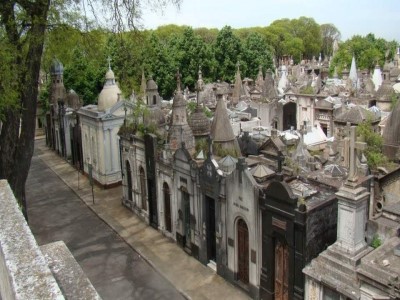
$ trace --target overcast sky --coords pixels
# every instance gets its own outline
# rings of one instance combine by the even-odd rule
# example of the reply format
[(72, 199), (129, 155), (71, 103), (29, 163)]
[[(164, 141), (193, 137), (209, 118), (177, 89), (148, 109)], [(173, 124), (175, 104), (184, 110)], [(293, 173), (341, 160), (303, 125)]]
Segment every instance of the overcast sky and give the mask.
[(168, 24), (187, 25), (194, 27), (221, 28), (226, 25), (237, 28), (260, 26), (267, 26), (275, 20), (283, 18), (293, 19), (301, 16), (312, 17), (318, 24), (332, 23), (338, 28), (342, 35), (342, 41), (356, 34), (366, 35), (371, 32), (376, 36), (391, 40), (400, 41), (400, 0), (183, 0), (180, 11), (173, 7), (168, 7), (164, 13), (145, 11), (143, 18), (143, 26), (147, 29), (154, 29), (159, 26)]

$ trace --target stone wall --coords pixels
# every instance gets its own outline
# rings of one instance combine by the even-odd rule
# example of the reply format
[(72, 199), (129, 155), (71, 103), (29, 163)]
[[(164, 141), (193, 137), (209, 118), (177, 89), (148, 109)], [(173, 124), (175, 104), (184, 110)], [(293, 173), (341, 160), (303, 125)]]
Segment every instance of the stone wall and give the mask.
[(0, 180), (0, 295), (0, 299), (14, 300), (47, 299), (101, 299), (95, 289), (63, 242), (58, 242), (43, 246), (40, 250), (19, 208), (16, 200), (6, 180)]
[(0, 228), (0, 294), (2, 299), (64, 299), (63, 295), (52, 274), (18, 206), (14, 196), (8, 184), (5, 180), (0, 180), (0, 205), (1, 209)]

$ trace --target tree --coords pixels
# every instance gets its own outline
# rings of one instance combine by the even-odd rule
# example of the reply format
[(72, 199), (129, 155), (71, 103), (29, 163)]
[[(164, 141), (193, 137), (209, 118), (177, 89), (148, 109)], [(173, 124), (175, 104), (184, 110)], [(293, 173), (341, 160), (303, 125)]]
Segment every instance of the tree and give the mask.
[(70, 64), (64, 69), (64, 83), (67, 89), (72, 89), (79, 95), (83, 102), (83, 105), (94, 104), (98, 95), (101, 91), (104, 83), (104, 75), (106, 71), (106, 66), (104, 62), (102, 68), (92, 60), (89, 61), (84, 50), (77, 46), (73, 52), (73, 58)]
[(187, 86), (193, 90), (198, 77), (198, 71), (200, 66), (203, 73), (207, 76), (211, 75), (213, 57), (210, 50), (203, 41), (200, 36), (196, 35), (192, 28), (188, 26), (181, 36), (175, 37), (176, 39), (171, 42), (168, 48), (171, 54), (171, 58), (179, 69), (182, 76), (182, 82), (183, 86)]
[(302, 40), (304, 47), (304, 53), (303, 53), (305, 57), (310, 59), (314, 56), (318, 56), (321, 50), (322, 42), (321, 32), (320, 27), (313, 18), (303, 17), (298, 18), (300, 19), (295, 19), (291, 20), (291, 24), (294, 36)]
[(366, 143), (367, 147), (364, 153), (366, 157), (368, 165), (371, 169), (375, 169), (380, 166), (387, 163), (388, 161), (387, 157), (382, 153), (383, 141), (383, 137), (378, 133), (373, 130), (371, 119), (370, 118), (360, 123), (357, 127), (357, 134), (361, 136)]
[[(381, 38), (377, 38), (371, 33), (364, 36), (356, 35), (339, 45), (339, 49), (334, 58), (331, 67), (333, 70), (336, 66), (339, 73), (345, 67), (349, 68), (351, 63), (352, 56), (354, 55), (357, 63), (357, 68), (373, 70), (377, 63), (381, 66), (383, 66), (386, 59), (391, 59), (394, 55), (397, 44), (395, 41), (389, 42)], [(389, 56), (385, 58), (387, 51)]]
[(238, 37), (234, 35), (232, 28), (229, 26), (225, 26), (219, 31), (214, 47), (214, 51), (215, 59), (218, 63), (215, 72), (215, 78), (222, 80), (233, 80), (235, 73), (237, 68), (236, 65), (241, 59), (242, 50), (242, 46), (240, 41)]
[[(2, 84), (1, 88), (8, 93), (17, 102), (12, 105), (8, 105), (2, 108), (3, 112), (2, 126), (0, 136), (0, 179), (7, 179), (16, 197), (20, 203), (23, 212), (26, 218), (25, 182), (27, 178), (34, 149), (35, 120), (38, 98), (38, 82), (44, 43), (47, 29), (58, 24), (51, 22), (63, 22), (68, 14), (63, 12), (77, 12), (79, 8), (76, 4), (80, 1), (22, 0), (1, 0), (0, 5), (0, 30), (1, 46), (6, 45), (5, 52), (0, 55), (7, 58), (10, 66), (2, 76), (8, 79), (15, 77), (11, 88), (6, 84)], [(88, 0), (91, 8), (108, 6), (104, 11), (110, 12), (117, 28), (130, 27), (136, 27), (140, 11), (140, 5), (141, 1), (131, 0), (102, 1), (97, 6), (94, 0)], [(170, 3), (179, 5), (181, 0), (172, 0), (168, 1), (149, 1), (160, 5)], [(11, 74), (7, 71), (12, 70)], [(7, 93), (4, 97), (8, 97)]]
[(320, 25), (321, 34), (322, 38), (322, 52), (324, 57), (327, 56), (331, 56), (333, 52), (333, 44), (335, 40), (340, 42), (341, 35), (340, 31), (335, 27), (335, 25), (328, 23), (329, 24), (324, 24)]
[(248, 35), (244, 42), (243, 49), (243, 59), (246, 66), (247, 72), (243, 73), (247, 76), (251, 78), (256, 78), (260, 65), (264, 71), (273, 68), (273, 60), (270, 48), (261, 34), (252, 32)]

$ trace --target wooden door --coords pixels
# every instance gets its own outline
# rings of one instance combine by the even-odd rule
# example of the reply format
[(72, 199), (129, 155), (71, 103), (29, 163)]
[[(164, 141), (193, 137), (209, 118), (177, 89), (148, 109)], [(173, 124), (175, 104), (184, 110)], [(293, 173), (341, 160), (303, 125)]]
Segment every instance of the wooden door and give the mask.
[(238, 280), (246, 284), (250, 283), (249, 282), (249, 245), (248, 228), (245, 221), (242, 219), (240, 219), (237, 226), (238, 230)]
[(289, 268), (288, 264), (289, 262), (288, 257), (289, 257), (288, 253), (288, 249), (287, 245), (276, 239), (275, 248), (275, 300), (288, 300), (289, 298), (288, 288)]
[(172, 231), (171, 209), (170, 196), (170, 192), (169, 187), (167, 183), (164, 183), (163, 185), (164, 197), (164, 203), (165, 221), (165, 226), (167, 231), (170, 232)]

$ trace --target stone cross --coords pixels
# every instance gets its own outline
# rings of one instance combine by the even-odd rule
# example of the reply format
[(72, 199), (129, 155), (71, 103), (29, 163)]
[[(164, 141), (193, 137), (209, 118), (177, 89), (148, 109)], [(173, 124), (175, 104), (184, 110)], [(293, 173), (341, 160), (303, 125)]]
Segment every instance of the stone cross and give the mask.
[(108, 62), (109, 68), (111, 71), (111, 62), (112, 58), (111, 60), (110, 56), (108, 56), (107, 60)]
[(363, 151), (366, 149), (366, 145), (367, 146), (365, 142), (360, 142), (356, 141), (356, 126), (351, 126), (350, 129), (350, 167), (348, 179), (349, 181), (353, 182), (357, 181), (357, 174), (356, 155), (356, 151), (359, 150)]

